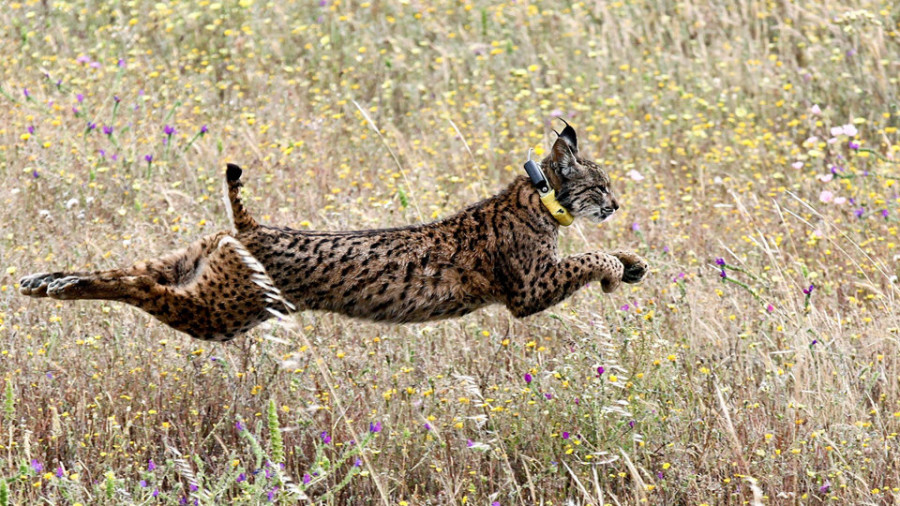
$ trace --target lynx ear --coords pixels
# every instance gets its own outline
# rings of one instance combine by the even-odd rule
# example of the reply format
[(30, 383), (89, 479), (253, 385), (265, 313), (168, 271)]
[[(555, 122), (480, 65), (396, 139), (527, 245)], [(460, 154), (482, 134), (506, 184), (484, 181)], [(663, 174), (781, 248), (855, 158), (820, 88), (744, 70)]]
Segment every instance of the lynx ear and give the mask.
[(562, 177), (568, 178), (574, 175), (578, 170), (576, 158), (578, 152), (577, 147), (577, 138), (575, 130), (569, 124), (562, 120), (567, 125), (559, 135), (552, 148), (550, 158), (557, 166)]

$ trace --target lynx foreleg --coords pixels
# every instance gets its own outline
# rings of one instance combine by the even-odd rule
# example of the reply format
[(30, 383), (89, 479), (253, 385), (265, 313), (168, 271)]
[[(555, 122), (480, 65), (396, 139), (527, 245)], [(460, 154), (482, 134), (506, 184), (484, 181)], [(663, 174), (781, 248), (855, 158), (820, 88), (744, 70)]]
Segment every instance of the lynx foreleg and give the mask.
[(604, 292), (609, 293), (615, 290), (622, 281), (625, 265), (616, 257), (603, 252), (595, 251), (565, 258), (558, 262), (545, 264), (539, 274), (526, 282), (507, 302), (507, 306), (518, 318), (541, 311), (562, 301), (586, 284), (593, 281), (599, 281)]

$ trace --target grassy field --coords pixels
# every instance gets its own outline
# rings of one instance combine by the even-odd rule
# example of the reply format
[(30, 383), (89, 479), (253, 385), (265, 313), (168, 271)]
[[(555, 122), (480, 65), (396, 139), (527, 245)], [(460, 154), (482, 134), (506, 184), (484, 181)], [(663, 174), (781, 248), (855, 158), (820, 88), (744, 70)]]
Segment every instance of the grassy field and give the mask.
[[(0, 8), (0, 384), (0, 504), (187, 504), (256, 503), (395, 504), (896, 504), (900, 499), (900, 295), (898, 288), (900, 5), (893, 1), (634, 0), (610, 2), (350, 1), (26, 0)], [(291, 227), (330, 230), (404, 225), (443, 217), (500, 189), (519, 174), (527, 149), (548, 150), (559, 115), (579, 129), (581, 153), (609, 168), (623, 209), (600, 226), (580, 221), (560, 234), (563, 252), (631, 247), (654, 266), (644, 283), (607, 295), (592, 286), (544, 313), (519, 321), (500, 306), (430, 325), (384, 326), (313, 312), (222, 345), (193, 340), (122, 304), (28, 299), (18, 294), (16, 280), (32, 271), (106, 269), (157, 255), (228, 226), (220, 195), (225, 162), (244, 165), (248, 205), (262, 221)]]

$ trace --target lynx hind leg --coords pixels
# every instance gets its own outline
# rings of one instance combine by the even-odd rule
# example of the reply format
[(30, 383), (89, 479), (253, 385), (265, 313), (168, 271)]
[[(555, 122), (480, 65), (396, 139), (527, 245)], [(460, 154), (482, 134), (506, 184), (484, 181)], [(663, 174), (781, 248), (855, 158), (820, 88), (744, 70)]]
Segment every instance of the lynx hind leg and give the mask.
[(267, 307), (282, 311), (293, 309), (292, 305), (281, 299), (280, 293), (267, 280), (262, 267), (243, 246), (240, 242), (228, 235), (220, 239), (190, 283), (182, 286), (164, 287), (164, 294), (156, 300), (149, 301), (143, 308), (162, 322), (193, 337), (206, 340), (227, 341), (272, 317)]

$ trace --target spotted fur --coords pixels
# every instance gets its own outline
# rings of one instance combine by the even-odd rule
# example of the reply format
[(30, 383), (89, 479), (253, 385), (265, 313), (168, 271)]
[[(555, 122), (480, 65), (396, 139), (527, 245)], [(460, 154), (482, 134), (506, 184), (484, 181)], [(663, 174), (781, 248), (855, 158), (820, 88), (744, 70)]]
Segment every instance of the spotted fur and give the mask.
[[(240, 201), (241, 169), (230, 163), (226, 172), (229, 204), (235, 231), (213, 234), (165, 257), (110, 271), (35, 274), (20, 280), (20, 293), (34, 297), (117, 300), (139, 307), (174, 328), (200, 339), (226, 341), (271, 317), (268, 306), (280, 311), (323, 310), (383, 322), (420, 322), (463, 315), (492, 303), (504, 304), (516, 317), (525, 317), (559, 303), (588, 282), (598, 282), (605, 292), (613, 292), (621, 282), (637, 283), (647, 271), (647, 263), (632, 251), (592, 252), (561, 258), (558, 249), (558, 224), (540, 202), (536, 190), (525, 177), (519, 177), (497, 195), (477, 203), (448, 218), (431, 223), (399, 228), (332, 232), (301, 231), (257, 224)], [(560, 201), (574, 215), (602, 222), (619, 208), (607, 175), (597, 164), (579, 157), (575, 132), (568, 124), (541, 165)], [(260, 263), (277, 288), (275, 297), (259, 271)]]

